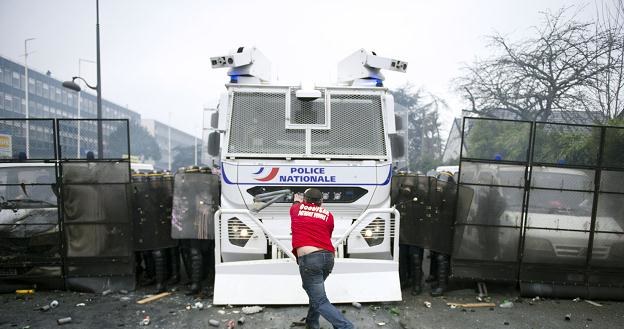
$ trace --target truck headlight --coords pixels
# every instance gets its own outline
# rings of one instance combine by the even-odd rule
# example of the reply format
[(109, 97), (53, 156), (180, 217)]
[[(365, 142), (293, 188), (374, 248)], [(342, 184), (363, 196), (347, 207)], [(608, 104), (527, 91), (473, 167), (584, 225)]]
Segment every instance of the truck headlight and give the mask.
[(239, 219), (235, 217), (228, 220), (228, 238), (231, 244), (241, 247), (244, 247), (249, 239), (250, 239), (253, 231), (245, 224)]
[(382, 243), (385, 235), (385, 221), (380, 218), (375, 218), (374, 220), (361, 230), (361, 234), (364, 238), (369, 247), (378, 245)]

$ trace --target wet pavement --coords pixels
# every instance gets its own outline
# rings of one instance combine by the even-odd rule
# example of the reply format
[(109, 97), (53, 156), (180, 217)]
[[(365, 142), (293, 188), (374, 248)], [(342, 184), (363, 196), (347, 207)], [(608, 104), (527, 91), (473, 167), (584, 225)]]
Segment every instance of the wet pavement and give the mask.
[[(307, 308), (303, 306), (265, 306), (261, 312), (253, 314), (244, 314), (242, 306), (216, 306), (211, 304), (211, 298), (207, 296), (199, 297), (187, 296), (178, 290), (185, 287), (177, 286), (171, 295), (143, 305), (135, 303), (150, 294), (150, 290), (144, 288), (128, 293), (113, 292), (108, 295), (59, 291), (37, 291), (31, 295), (0, 294), (0, 328), (201, 328), (218, 328), (210, 324), (210, 320), (216, 320), (219, 328), (228, 328), (228, 320), (235, 323), (244, 316), (244, 324), (236, 324), (236, 328), (247, 329), (280, 328), (304, 328), (304, 326), (291, 326), (305, 316)], [(348, 304), (337, 306), (358, 328), (561, 328), (622, 328), (624, 323), (624, 302), (597, 301), (601, 306), (592, 305), (583, 300), (520, 298), (517, 291), (510, 287), (488, 287), (491, 301), (497, 307), (474, 308), (450, 307), (446, 303), (478, 303), (476, 290), (470, 289), (453, 290), (443, 297), (433, 298), (425, 293), (412, 297), (407, 290), (403, 292), (404, 301), (388, 303), (364, 303), (360, 309)], [(46, 311), (39, 310), (43, 306), (48, 305), (55, 299), (59, 305)], [(71, 322), (60, 325), (56, 321), (71, 316)], [(331, 329), (331, 325), (322, 319), (321, 328)], [(499, 306), (507, 301), (512, 301), (505, 308)], [(140, 324), (149, 316), (149, 325)], [(424, 302), (431, 302), (431, 307), (427, 308)]]

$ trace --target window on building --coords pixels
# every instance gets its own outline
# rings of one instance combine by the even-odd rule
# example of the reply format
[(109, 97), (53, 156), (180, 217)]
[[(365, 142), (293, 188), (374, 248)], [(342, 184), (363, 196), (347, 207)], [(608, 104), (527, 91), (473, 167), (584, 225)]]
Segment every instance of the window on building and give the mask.
[(68, 94), (66, 94), (68, 93), (64, 90), (61, 91), (62, 95), (62, 103), (66, 105), (67, 105)]
[(12, 86), (15, 88), (20, 88), (20, 74), (17, 72), (13, 72), (12, 75)]
[(12, 96), (8, 94), (5, 94), (4, 99), (4, 109), (8, 111), (12, 111)]
[(24, 74), (20, 74), (20, 88), (21, 90), (25, 90), (25, 76)]
[(36, 93), (38, 96), (42, 96), (43, 95), (43, 91), (42, 82), (37, 80), (36, 83)]
[(43, 97), (44, 97), (48, 99), (50, 98), (50, 89), (48, 84), (47, 83), (43, 83)]
[(29, 77), (29, 93), (34, 93), (36, 89), (35, 82), (35, 80), (33, 78)]
[(4, 71), (4, 83), (10, 86), (11, 86), (11, 73), (9, 69), (5, 68)]
[(13, 107), (13, 111), (17, 113), (20, 113), (21, 102), (20, 97), (16, 96), (11, 97), (13, 98), (12, 103)]
[(59, 103), (63, 102), (62, 101), (62, 93), (60, 88), (56, 88), (55, 86), (55, 94), (56, 96), (55, 101)]

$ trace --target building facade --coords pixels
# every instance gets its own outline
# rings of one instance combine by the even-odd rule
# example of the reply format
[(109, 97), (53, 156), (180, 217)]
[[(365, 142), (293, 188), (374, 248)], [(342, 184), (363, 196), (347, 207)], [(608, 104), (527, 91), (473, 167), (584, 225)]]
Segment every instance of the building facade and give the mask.
[[(161, 159), (155, 162), (154, 167), (165, 170), (176, 170), (179, 168), (173, 168), (174, 159), (178, 156), (180, 147), (194, 147), (190, 155), (192, 158), (195, 146), (199, 149), (201, 149), (201, 140), (191, 135), (156, 120), (150, 119), (141, 119), (141, 124), (155, 139), (161, 151)], [(184, 165), (188, 165), (193, 164), (186, 161)], [(199, 159), (196, 160), (199, 164)]]
[[(97, 119), (97, 96), (83, 90), (79, 93), (62, 87), (62, 81), (52, 77), (49, 71), (45, 73), (29, 68), (28, 73), (28, 118)], [(25, 66), (19, 62), (0, 56), (0, 119), (5, 118), (23, 119), (27, 117), (25, 95), (26, 87)], [(49, 122), (42, 122), (33, 121), (28, 124), (28, 146), (26, 146), (26, 126), (24, 121), (17, 121), (5, 120), (0, 123), (0, 134), (11, 135), (13, 154), (27, 150), (32, 159), (42, 154), (49, 154), (52, 147), (52, 128)], [(64, 157), (76, 158), (83, 158), (88, 151), (95, 151), (97, 143), (97, 126), (95, 120), (81, 123), (67, 121), (59, 130), (60, 143)], [(102, 119), (128, 119), (130, 123), (141, 124), (141, 115), (137, 112), (102, 98)], [(172, 127), (172, 132), (175, 142), (189, 146), (194, 144), (194, 137)], [(103, 129), (103, 141), (105, 145), (108, 141), (108, 137), (115, 132), (119, 124), (104, 121), (102, 125)], [(159, 123), (157, 131), (167, 130), (167, 125)], [(162, 153), (167, 151), (159, 140)], [(159, 138), (159, 134), (154, 137)]]

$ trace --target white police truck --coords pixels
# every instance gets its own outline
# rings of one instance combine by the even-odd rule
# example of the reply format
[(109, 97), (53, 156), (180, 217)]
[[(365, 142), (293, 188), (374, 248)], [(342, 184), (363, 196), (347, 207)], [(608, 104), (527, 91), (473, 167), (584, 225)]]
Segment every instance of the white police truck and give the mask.
[[(396, 301), (402, 299), (398, 271), (398, 234), (399, 214), (390, 204), (390, 183), (393, 172), (391, 138), (395, 131), (394, 100), (383, 84), (381, 69), (406, 72), (407, 62), (378, 56), (373, 52), (359, 50), (338, 64), (338, 84), (331, 86), (296, 86), (270, 83), (270, 63), (256, 48), (240, 47), (227, 55), (211, 58), (212, 68), (228, 68), (229, 82), (214, 114), (207, 139), (208, 153), (219, 158), (221, 179), (220, 208), (215, 215), (215, 271), (214, 304), (305, 304), (309, 301), (302, 287), (295, 257), (292, 252), (289, 210), (293, 194), (312, 186), (322, 190), (325, 207), (335, 215), (335, 225), (332, 240), (336, 248), (335, 268), (326, 283), (327, 296), (334, 303)], [(270, 206), (260, 204), (269, 200)]]

